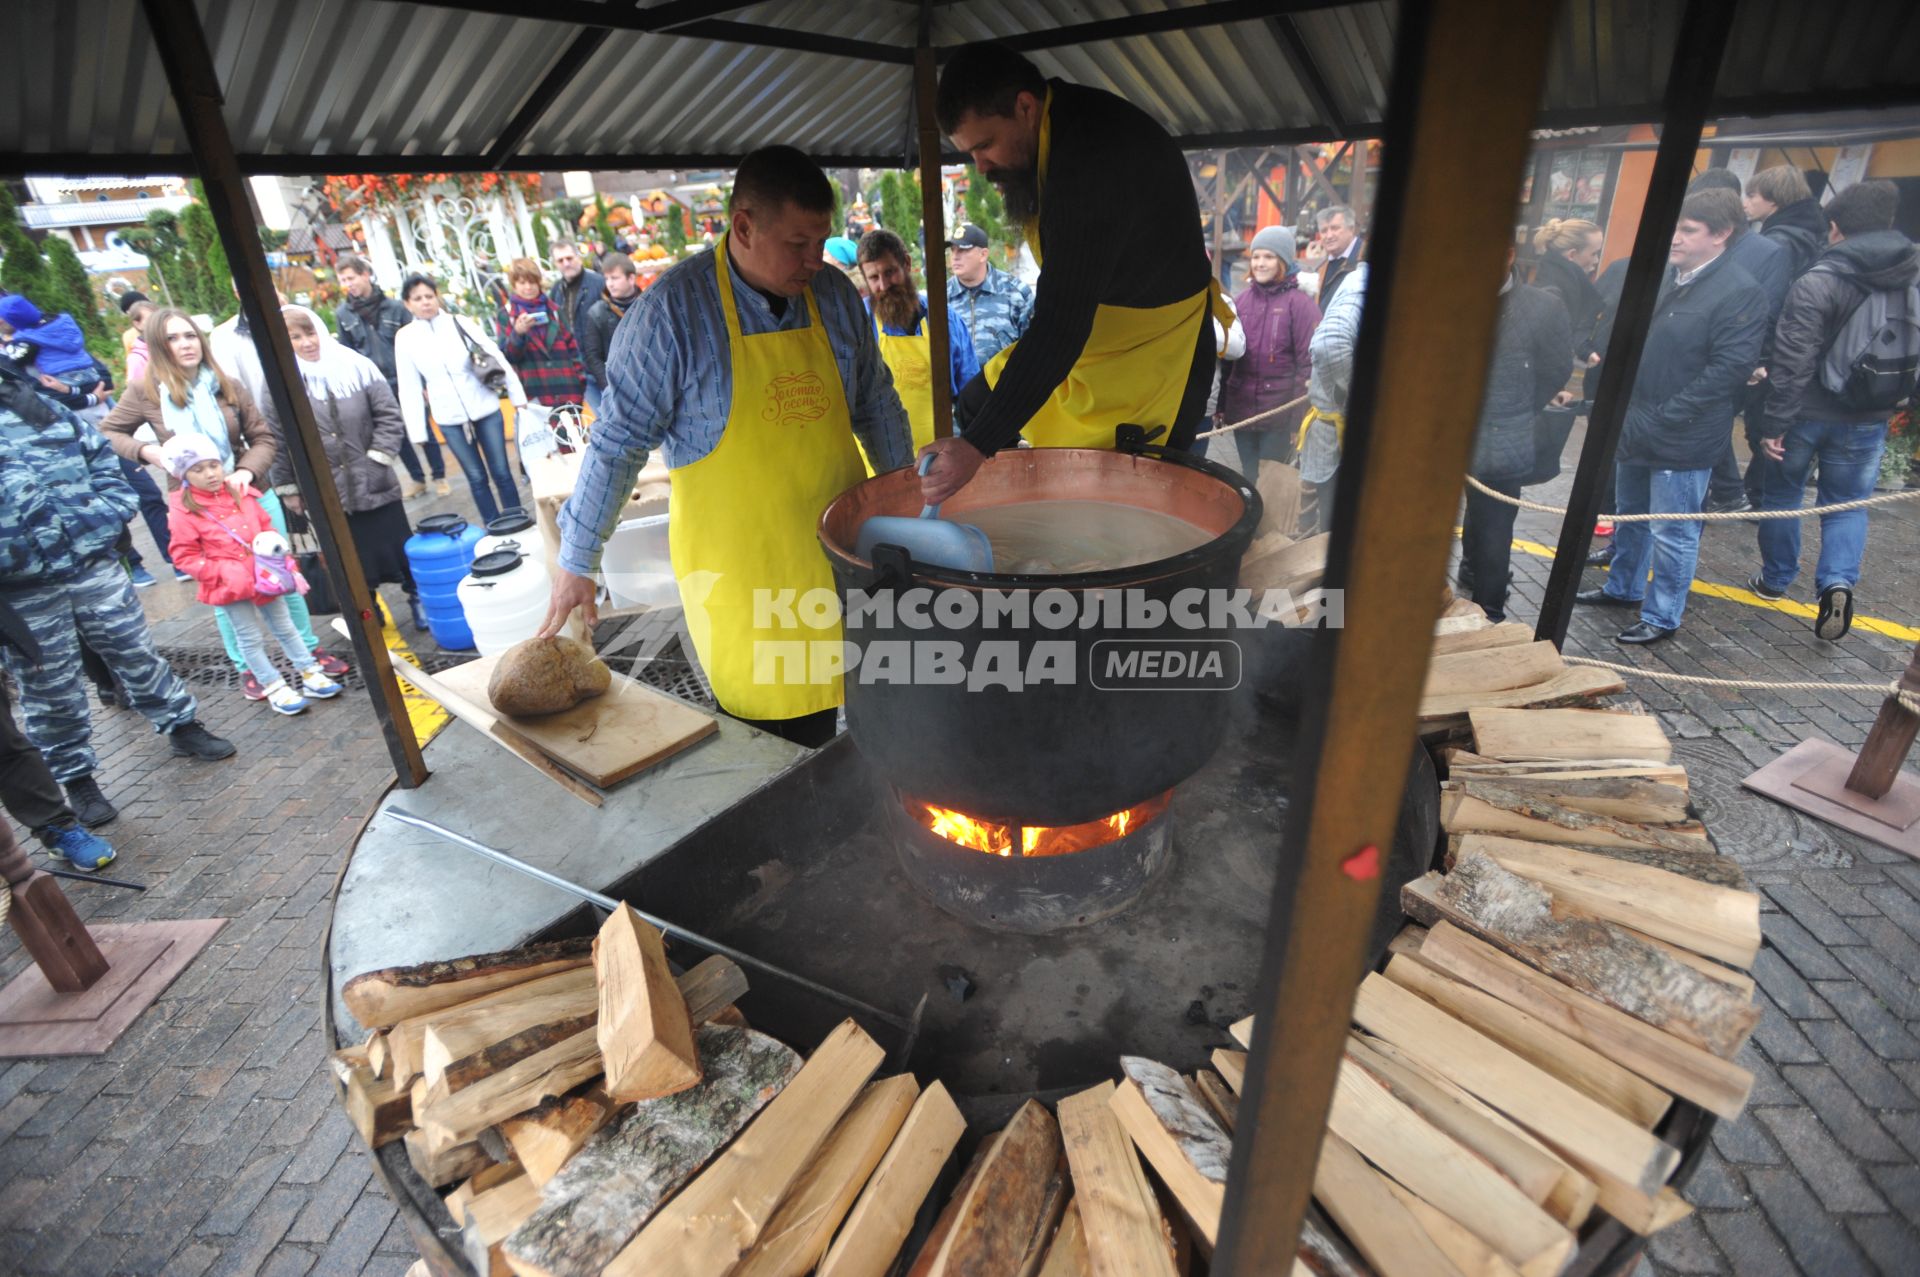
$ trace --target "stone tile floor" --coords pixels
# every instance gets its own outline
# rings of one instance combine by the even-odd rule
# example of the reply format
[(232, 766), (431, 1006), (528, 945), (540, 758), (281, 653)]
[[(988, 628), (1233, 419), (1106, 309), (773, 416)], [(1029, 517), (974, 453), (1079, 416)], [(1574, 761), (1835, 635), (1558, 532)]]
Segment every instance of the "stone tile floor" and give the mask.
[[(109, 830), (122, 854), (113, 872), (149, 884), (144, 896), (74, 883), (68, 893), (89, 920), (222, 916), (231, 920), (208, 950), (105, 1058), (0, 1063), (0, 1272), (34, 1274), (400, 1275), (414, 1258), (410, 1243), (332, 1096), (321, 1043), (322, 951), (332, 888), (360, 826), (388, 779), (382, 742), (358, 693), (292, 720), (273, 719), (229, 690), (202, 695), (205, 720), (242, 747), (235, 761), (208, 766), (175, 761), (135, 714), (100, 711), (95, 720), (105, 786), (124, 814)], [(1870, 695), (1672, 690), (1642, 682), (1634, 686), (1675, 738), (1709, 827), (1764, 891), (1766, 946), (1756, 967), (1765, 1019), (1742, 1060), (1759, 1078), (1748, 1114), (1719, 1128), (1687, 1193), (1699, 1213), (1658, 1237), (1642, 1272), (1720, 1274), (1911, 1272), (1920, 1249), (1920, 864), (1788, 811), (1739, 788), (1740, 777), (1810, 733), (1857, 747), (1878, 703)], [(1611, 642), (1617, 617), (1577, 613), (1567, 650), (1662, 669), (1721, 677), (1889, 681), (1903, 666), (1914, 639), (1858, 631), (1838, 645), (1816, 640), (1805, 620), (1766, 608), (1696, 594), (1683, 631), (1673, 642), (1629, 654)], [(1920, 502), (1875, 512), (1859, 613), (1920, 627)], [(1710, 526), (1699, 569), (1702, 581), (1742, 586), (1755, 561), (1751, 524)], [(212, 643), (210, 624), (183, 588), (161, 585), (143, 598), (168, 644)], [(1538, 607), (1548, 561), (1518, 549), (1512, 617), (1531, 620)], [(1551, 545), (1558, 523), (1526, 513), (1515, 537)], [(0, 978), (12, 977), (25, 961), (9, 934), (0, 940)], [(1568, 481), (1528, 495), (1562, 498)], [(463, 496), (429, 508), (463, 508)]]

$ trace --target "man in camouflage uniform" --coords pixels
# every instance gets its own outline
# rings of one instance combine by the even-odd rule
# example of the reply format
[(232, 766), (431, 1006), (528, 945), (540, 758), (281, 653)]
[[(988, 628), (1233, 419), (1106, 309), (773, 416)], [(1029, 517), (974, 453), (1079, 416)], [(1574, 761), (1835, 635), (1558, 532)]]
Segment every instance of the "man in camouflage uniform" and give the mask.
[(949, 312), (962, 318), (970, 331), (977, 363), (982, 367), (1001, 350), (1024, 335), (1032, 317), (1033, 291), (1010, 273), (992, 265), (988, 259), (989, 240), (980, 227), (969, 225), (961, 227), (949, 242), (952, 267), (947, 290)]
[(138, 513), (138, 500), (103, 435), (64, 408), (28, 391), (13, 389), (0, 398), (0, 594), (26, 625), (41, 655), (30, 662), (13, 645), (0, 649), (19, 690), (25, 730), (86, 825), (112, 820), (112, 810), (92, 776), (98, 760), (91, 746), (91, 719), (79, 654), (81, 637), (118, 677), (135, 709), (170, 739), (173, 754), (213, 760), (232, 756), (234, 747), (199, 724), (195, 699), (154, 647), (143, 612), (114, 548), (127, 522)]

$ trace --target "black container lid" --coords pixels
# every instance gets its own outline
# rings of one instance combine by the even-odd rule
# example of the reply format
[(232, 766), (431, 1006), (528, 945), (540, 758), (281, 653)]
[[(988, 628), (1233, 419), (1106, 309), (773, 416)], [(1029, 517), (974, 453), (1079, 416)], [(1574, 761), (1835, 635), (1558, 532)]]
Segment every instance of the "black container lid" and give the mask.
[(502, 575), (516, 569), (523, 560), (523, 556), (516, 550), (508, 549), (496, 549), (474, 559), (470, 568), (471, 574), (477, 577), (484, 577)]
[(456, 538), (466, 526), (466, 520), (458, 513), (445, 513), (430, 516), (421, 520), (417, 526), (417, 531), (422, 534), (441, 534)]
[(487, 521), (485, 525), (486, 532), (490, 535), (508, 535), (528, 530), (534, 527), (534, 519), (522, 509), (514, 509)]

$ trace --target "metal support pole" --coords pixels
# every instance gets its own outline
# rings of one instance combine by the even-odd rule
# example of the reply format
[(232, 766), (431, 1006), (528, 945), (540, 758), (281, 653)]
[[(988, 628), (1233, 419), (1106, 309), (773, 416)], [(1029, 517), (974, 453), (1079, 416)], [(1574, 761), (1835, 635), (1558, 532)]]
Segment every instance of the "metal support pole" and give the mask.
[(1690, 0), (1682, 16), (1667, 85), (1667, 111), (1623, 289), (1604, 358), (1572, 490), (1562, 522), (1535, 636), (1563, 646), (1607, 476), (1610, 470), (1666, 267), (1670, 240), (1688, 184), (1732, 22), (1734, 0)]
[(282, 436), (323, 551), (336, 598), (350, 600), (355, 623), (348, 626), (358, 664), (364, 675), (399, 783), (408, 789), (422, 783), (427, 772), (387, 656), (372, 595), (361, 570), (318, 429), (300, 377), (222, 107), (222, 94), (194, 0), (141, 0), (151, 29), (235, 281), (242, 309), (258, 349), (268, 390), (283, 427)]
[(947, 294), (945, 215), (941, 170), (941, 140), (935, 107), (938, 75), (935, 51), (930, 44), (930, 27), (924, 12), (920, 40), (916, 49), (914, 78), (917, 125), (917, 152), (922, 194), (923, 256), (928, 305), (927, 323), (935, 436), (948, 437), (953, 433), (950, 340)]
[[(1257, 1016), (1213, 1272), (1249, 1276), (1291, 1271), (1338, 1068), (1404, 786), (1405, 766), (1381, 764), (1412, 745), (1456, 507), (1483, 392), (1516, 193), (1544, 73), (1555, 7), (1524, 0), (1432, 0), (1400, 7), (1364, 311), (1337, 490), (1326, 584), (1344, 592), (1346, 628), (1318, 630), (1285, 842), (1271, 906), (1255, 1008)], [(1475, 181), (1459, 181), (1459, 139), (1475, 138)]]

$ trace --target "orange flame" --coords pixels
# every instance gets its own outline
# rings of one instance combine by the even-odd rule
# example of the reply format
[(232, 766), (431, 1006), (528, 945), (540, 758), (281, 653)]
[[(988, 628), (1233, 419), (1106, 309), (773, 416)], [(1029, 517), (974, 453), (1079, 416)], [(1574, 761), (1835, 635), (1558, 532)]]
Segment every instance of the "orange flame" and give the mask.
[[(1170, 799), (1170, 792), (1098, 820), (1062, 827), (1018, 825), (1021, 857), (1061, 855), (1088, 850), (1125, 837), (1140, 824), (1161, 814)], [(909, 799), (906, 806), (928, 830), (956, 845), (1003, 857), (1013, 857), (1014, 826), (977, 819), (957, 810)]]

